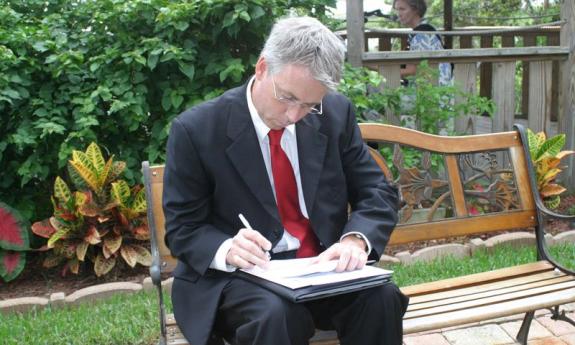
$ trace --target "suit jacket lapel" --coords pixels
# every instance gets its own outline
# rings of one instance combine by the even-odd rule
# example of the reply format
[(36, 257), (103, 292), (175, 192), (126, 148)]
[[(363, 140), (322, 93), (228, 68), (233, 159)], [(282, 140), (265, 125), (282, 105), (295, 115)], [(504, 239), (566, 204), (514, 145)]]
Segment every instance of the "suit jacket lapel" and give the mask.
[(281, 224), (275, 201), (273, 192), (262, 156), (256, 132), (250, 117), (246, 99), (245, 86), (236, 98), (237, 102), (230, 103), (229, 112), (229, 119), (227, 129), (227, 135), (232, 141), (225, 152), (236, 169), (240, 177), (260, 203), (265, 210)]
[(327, 136), (319, 132), (320, 122), (316, 115), (309, 115), (296, 124), (296, 129), (298, 144), (298, 152), (301, 180), (305, 203), (310, 219), (312, 215), (315, 198), (320, 176), (323, 168), (323, 164), (326, 153), (327, 145)]

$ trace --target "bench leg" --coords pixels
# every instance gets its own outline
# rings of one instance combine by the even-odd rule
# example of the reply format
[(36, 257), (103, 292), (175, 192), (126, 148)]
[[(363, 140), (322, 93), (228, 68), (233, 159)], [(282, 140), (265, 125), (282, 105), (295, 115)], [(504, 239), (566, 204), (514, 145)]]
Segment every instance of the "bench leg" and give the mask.
[(556, 306), (551, 309), (550, 309), (552, 313), (551, 319), (555, 320), (559, 320), (567, 322), (575, 326), (575, 321), (565, 315), (565, 310), (563, 310), (559, 311), (559, 306)]
[(525, 345), (527, 344), (528, 335), (530, 328), (530, 326), (534, 316), (535, 311), (530, 311), (526, 313), (523, 321), (519, 331), (517, 335), (516, 339), (520, 344)]

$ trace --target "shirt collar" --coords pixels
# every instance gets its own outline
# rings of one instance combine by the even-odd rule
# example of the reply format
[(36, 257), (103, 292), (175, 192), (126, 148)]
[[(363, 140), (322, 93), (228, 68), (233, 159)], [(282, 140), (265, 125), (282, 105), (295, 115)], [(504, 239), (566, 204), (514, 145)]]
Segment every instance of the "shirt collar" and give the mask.
[[(267, 139), (268, 134), (270, 129), (263, 121), (259, 115), (252, 100), (252, 96), (251, 89), (253, 84), (255, 80), (255, 76), (253, 76), (248, 83), (247, 88), (246, 94), (248, 107), (252, 121), (253, 123), (260, 143)], [(295, 137), (295, 124), (291, 124), (286, 127), (284, 133), (287, 132), (292, 136)]]

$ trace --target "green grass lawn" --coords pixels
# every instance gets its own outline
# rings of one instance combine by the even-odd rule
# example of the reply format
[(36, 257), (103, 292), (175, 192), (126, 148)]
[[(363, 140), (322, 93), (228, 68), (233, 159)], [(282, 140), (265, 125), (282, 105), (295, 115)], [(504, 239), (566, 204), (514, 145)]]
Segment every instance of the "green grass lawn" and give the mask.
[[(5, 345), (18, 344), (62, 344), (134, 345), (138, 344), (151, 345), (157, 341), (159, 334), (157, 296), (155, 292), (141, 292), (129, 295), (118, 295), (91, 305), (85, 304), (78, 306), (52, 310), (48, 308), (21, 314), (0, 315), (0, 342)], [(428, 263), (417, 263), (408, 266), (394, 265), (385, 267), (394, 270), (394, 280), (400, 286), (404, 286), (475, 273), (536, 261), (535, 249), (531, 247), (522, 248), (500, 247), (491, 253), (477, 252), (474, 256), (461, 259), (450, 257), (441, 258)], [(557, 246), (552, 249), (553, 254), (562, 258), (562, 262), (571, 263), (570, 268), (575, 269), (575, 244)], [(171, 310), (170, 300), (166, 298), (169, 312)]]

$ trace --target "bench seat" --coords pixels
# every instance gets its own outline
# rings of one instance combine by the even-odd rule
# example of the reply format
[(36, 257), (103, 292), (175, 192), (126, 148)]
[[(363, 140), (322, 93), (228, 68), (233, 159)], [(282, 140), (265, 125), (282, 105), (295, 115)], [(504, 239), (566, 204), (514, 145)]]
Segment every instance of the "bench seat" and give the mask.
[[(404, 334), (408, 334), (454, 326), (525, 313), (534, 309), (544, 309), (575, 301), (575, 277), (554, 269), (552, 265), (545, 261), (538, 262), (444, 280), (404, 287), (400, 290), (410, 297), (410, 303), (403, 322)], [(188, 345), (175, 322), (173, 314), (167, 316), (168, 344), (179, 345)], [(318, 331), (311, 343), (315, 345), (338, 344), (334, 332)]]

